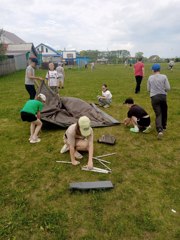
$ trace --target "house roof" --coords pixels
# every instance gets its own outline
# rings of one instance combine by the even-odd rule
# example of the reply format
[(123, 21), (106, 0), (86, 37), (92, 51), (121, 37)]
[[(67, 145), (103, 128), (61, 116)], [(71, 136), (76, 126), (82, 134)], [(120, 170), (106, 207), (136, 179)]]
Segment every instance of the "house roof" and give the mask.
[(20, 44), (9, 44), (7, 47), (7, 54), (9, 53), (11, 54), (16, 52), (16, 53), (31, 52), (33, 52), (37, 57), (37, 52), (33, 44), (34, 43), (24, 43)]
[[(57, 51), (51, 47), (45, 44), (42, 43), (40, 44), (37, 46), (36, 45), (36, 49), (40, 47), (40, 46), (44, 46), (52, 51), (56, 54), (60, 56), (62, 56), (62, 53), (61, 53)], [(43, 55), (45, 55), (44, 53)]]
[(21, 43), (23, 44), (9, 44), (7, 48), (7, 51), (25, 51), (32, 50), (30, 49), (34, 46), (33, 45), (32, 43), (23, 43), (25, 44)]
[(26, 42), (13, 33), (3, 30), (3, 32), (1, 38), (2, 43), (8, 43), (8, 44), (10, 43), (15, 44), (19, 44), (24, 43)]

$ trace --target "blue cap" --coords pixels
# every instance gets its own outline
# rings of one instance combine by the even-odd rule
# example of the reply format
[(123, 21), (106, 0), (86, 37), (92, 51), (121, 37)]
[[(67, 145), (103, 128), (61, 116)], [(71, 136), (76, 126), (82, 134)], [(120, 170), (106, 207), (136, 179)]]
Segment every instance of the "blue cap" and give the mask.
[(156, 72), (160, 70), (160, 64), (156, 63), (157, 64), (153, 64), (152, 69), (155, 73)]
[(31, 61), (35, 63), (36, 63), (37, 66), (38, 63), (38, 59), (36, 58), (31, 58)]

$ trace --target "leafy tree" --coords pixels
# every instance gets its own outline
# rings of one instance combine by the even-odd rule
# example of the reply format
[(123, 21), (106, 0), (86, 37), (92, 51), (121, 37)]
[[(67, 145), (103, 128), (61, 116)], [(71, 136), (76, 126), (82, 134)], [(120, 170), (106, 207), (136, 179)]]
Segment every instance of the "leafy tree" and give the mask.
[(135, 52), (135, 56), (138, 60), (138, 58), (143, 58), (143, 54), (145, 53), (141, 52), (137, 52), (136, 54)]

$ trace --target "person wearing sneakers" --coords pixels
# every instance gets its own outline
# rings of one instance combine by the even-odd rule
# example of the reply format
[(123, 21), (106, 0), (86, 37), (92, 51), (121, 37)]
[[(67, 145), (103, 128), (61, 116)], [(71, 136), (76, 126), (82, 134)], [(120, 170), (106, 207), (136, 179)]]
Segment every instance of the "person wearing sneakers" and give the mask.
[(110, 105), (112, 101), (112, 95), (110, 91), (108, 89), (106, 84), (103, 84), (102, 87), (102, 96), (97, 95), (99, 96), (97, 96), (99, 104), (99, 106), (101, 106), (105, 108), (108, 108)]
[(88, 160), (87, 167), (90, 169), (94, 168), (93, 167), (93, 130), (90, 125), (90, 119), (86, 116), (81, 116), (77, 122), (69, 126), (65, 133), (64, 138), (64, 142), (65, 144), (60, 151), (62, 153), (69, 151), (72, 164), (73, 165), (78, 165), (80, 162), (75, 159), (81, 159), (83, 156), (77, 151), (88, 151)]
[(43, 108), (43, 102), (44, 104), (46, 100), (46, 96), (44, 94), (40, 93), (39, 95), (32, 100), (28, 100), (24, 106), (21, 110), (21, 119), (24, 121), (30, 122), (31, 123), (30, 128), (30, 137), (29, 139), (30, 143), (36, 143), (42, 141), (40, 140), (42, 139), (38, 138), (38, 134), (41, 129), (42, 125), (42, 123), (40, 119), (40, 112)]
[(141, 131), (145, 133), (149, 133), (151, 129), (150, 122), (151, 122), (150, 117), (148, 114), (142, 107), (135, 104), (134, 105), (134, 100), (131, 98), (127, 98), (124, 102), (123, 104), (126, 104), (129, 109), (128, 113), (127, 114), (127, 118), (124, 119), (124, 125), (127, 126), (133, 125), (133, 128), (130, 128), (130, 131), (136, 133), (140, 132)]
[(158, 139), (161, 139), (163, 135), (163, 130), (167, 129), (166, 128), (167, 122), (167, 112), (168, 108), (167, 103), (167, 91), (171, 90), (170, 89), (170, 85), (168, 79), (166, 75), (160, 74), (160, 64), (156, 63), (157, 64), (153, 64), (152, 68), (153, 74), (148, 79), (147, 85), (147, 89), (150, 93), (151, 101), (152, 106), (155, 113), (156, 119), (155, 121), (156, 125), (156, 129), (158, 133)]

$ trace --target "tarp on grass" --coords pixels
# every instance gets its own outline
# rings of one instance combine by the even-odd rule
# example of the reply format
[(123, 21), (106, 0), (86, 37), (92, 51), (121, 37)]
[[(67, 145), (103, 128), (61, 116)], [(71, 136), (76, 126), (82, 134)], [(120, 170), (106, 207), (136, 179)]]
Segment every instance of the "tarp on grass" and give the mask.
[(50, 88), (49, 89), (43, 81), (39, 87), (37, 92), (42, 93), (47, 96), (45, 97), (47, 98), (46, 103), (42, 111), (41, 112), (41, 120), (48, 123), (54, 124), (63, 128), (66, 128), (77, 121), (80, 117), (85, 115), (86, 116), (91, 120), (91, 126), (94, 127), (103, 127), (116, 125), (121, 123), (100, 109), (94, 104), (90, 104), (78, 98), (70, 97), (61, 97), (57, 96)]

